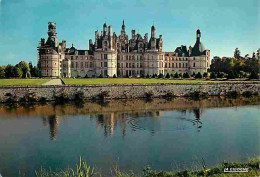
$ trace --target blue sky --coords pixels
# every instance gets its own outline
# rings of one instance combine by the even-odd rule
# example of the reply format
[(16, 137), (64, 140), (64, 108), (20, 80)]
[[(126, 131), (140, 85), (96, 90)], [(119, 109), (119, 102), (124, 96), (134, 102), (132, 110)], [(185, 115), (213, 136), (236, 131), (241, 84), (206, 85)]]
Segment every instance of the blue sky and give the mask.
[(94, 31), (98, 28), (100, 31), (106, 19), (107, 24), (112, 25), (113, 31), (119, 34), (121, 29), (122, 19), (125, 19), (126, 30), (129, 36), (131, 36), (131, 29), (135, 29), (143, 36), (147, 31), (150, 37), (150, 28), (154, 21), (156, 29), (156, 35), (163, 34), (163, 51), (174, 51), (177, 46), (184, 45), (194, 45), (195, 41), (195, 31), (199, 27), (202, 33), (202, 42), (206, 48), (211, 50), (211, 59), (214, 56), (232, 56), (235, 48), (238, 47), (241, 51), (242, 55), (249, 53), (250, 55), (260, 47), (260, 0), (167, 0), (142, 0), (138, 1), (132, 0), (126, 0), (122, 1), (116, 0), (18, 0), (0, 0), (0, 65), (14, 64), (22, 60), (31, 61), (35, 64), (37, 59), (37, 52), (36, 48), (40, 39), (47, 36), (47, 23), (50, 21), (55, 21), (57, 25), (57, 30), (59, 42), (63, 39), (67, 41), (67, 48), (73, 43), (76, 48), (81, 49), (88, 49), (88, 40), (94, 38)]

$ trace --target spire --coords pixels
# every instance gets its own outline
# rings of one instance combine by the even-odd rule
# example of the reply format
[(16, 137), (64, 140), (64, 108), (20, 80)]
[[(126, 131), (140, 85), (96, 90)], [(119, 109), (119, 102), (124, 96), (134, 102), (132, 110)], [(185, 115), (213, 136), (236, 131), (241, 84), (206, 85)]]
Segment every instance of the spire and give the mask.
[(196, 35), (197, 41), (200, 41), (201, 33), (200, 29), (199, 28), (196, 32)]

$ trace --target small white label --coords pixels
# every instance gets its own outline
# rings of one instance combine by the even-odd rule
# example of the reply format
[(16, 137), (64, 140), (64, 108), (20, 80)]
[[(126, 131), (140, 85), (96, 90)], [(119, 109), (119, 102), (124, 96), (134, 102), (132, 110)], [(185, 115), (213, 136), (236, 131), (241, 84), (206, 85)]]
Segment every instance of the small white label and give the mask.
[(248, 172), (248, 168), (224, 168), (224, 172), (232, 172), (230, 173), (234, 172), (236, 173), (239, 172)]

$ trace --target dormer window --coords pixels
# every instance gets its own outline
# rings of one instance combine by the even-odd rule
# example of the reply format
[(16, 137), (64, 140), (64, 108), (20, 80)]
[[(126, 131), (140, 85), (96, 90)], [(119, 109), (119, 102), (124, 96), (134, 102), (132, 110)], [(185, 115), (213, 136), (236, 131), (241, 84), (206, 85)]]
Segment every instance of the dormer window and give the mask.
[(78, 55), (78, 51), (75, 51), (75, 54)]

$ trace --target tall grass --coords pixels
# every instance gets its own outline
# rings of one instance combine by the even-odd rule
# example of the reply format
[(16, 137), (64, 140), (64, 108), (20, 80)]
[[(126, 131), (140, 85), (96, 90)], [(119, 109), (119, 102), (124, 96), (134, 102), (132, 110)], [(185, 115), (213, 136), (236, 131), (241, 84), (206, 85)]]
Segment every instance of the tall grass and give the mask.
[[(252, 158), (247, 162), (224, 162), (220, 165), (210, 169), (207, 169), (204, 160), (203, 161), (201, 170), (194, 170), (171, 171), (157, 171), (153, 170), (148, 166), (144, 168), (141, 174), (134, 174), (133, 172), (129, 173), (122, 172), (117, 166), (111, 170), (111, 174), (105, 176), (122, 177), (209, 177), (207, 176), (214, 177), (251, 177), (260, 176), (260, 158)], [(89, 166), (85, 161), (80, 158), (80, 162), (73, 168), (67, 168), (58, 172), (54, 172), (50, 170), (41, 169), (35, 172), (37, 177), (93, 177), (101, 177), (102, 174), (96, 171), (94, 167)], [(224, 173), (224, 168), (228, 167), (237, 168), (248, 168), (248, 173)]]

